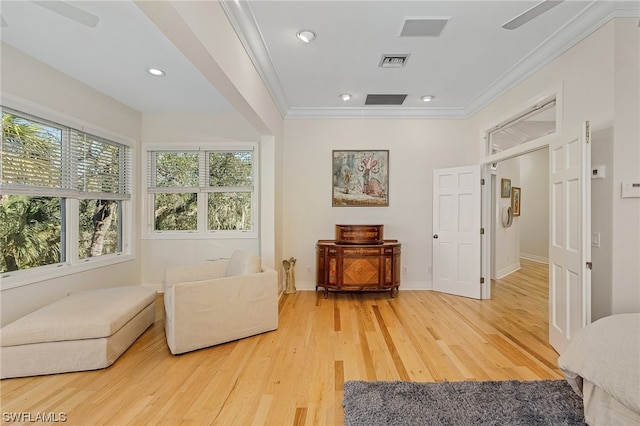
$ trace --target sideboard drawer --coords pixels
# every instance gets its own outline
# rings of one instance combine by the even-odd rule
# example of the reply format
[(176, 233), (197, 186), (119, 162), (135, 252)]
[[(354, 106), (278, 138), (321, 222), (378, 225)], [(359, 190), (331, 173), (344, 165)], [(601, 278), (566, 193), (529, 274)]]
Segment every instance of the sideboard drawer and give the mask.
[(335, 242), (338, 244), (383, 244), (383, 231), (384, 225), (335, 225)]

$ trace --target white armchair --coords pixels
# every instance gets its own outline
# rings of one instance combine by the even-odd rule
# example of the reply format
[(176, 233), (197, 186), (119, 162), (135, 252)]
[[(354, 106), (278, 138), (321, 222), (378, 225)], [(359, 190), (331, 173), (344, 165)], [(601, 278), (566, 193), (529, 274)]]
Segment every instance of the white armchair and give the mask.
[(278, 325), (278, 279), (276, 270), (261, 265), (260, 258), (243, 251), (235, 251), (230, 259), (222, 259), (189, 265), (171, 267), (166, 270), (164, 289), (165, 323), (166, 340), (172, 354), (178, 354), (239, 339), (277, 329)]

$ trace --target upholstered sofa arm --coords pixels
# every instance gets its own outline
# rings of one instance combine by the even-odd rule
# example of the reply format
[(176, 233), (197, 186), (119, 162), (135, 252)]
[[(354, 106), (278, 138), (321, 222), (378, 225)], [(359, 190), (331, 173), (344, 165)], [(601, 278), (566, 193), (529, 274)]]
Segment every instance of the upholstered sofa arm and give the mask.
[(262, 272), (251, 274), (198, 281), (175, 283), (166, 286), (164, 299), (165, 305), (165, 325), (168, 345), (172, 353), (177, 354), (277, 329), (278, 325), (278, 276), (275, 270), (263, 266)]

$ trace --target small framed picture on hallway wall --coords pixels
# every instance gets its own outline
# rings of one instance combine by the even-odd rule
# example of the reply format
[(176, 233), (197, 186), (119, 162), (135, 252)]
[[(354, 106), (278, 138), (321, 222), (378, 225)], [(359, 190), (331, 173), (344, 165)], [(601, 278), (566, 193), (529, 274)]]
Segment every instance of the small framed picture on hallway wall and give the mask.
[(511, 196), (511, 179), (502, 178), (501, 181), (501, 198), (510, 198)]
[(521, 188), (519, 187), (512, 187), (512, 206), (513, 216), (520, 216), (521, 204)]

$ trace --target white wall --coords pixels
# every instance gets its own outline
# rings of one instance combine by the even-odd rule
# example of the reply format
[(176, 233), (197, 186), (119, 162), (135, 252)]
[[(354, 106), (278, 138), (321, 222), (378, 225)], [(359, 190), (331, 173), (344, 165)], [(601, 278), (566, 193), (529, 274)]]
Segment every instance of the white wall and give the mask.
[(547, 263), (549, 259), (549, 165), (548, 147), (527, 154), (520, 157), (521, 214), (517, 219), (520, 231), (520, 257), (540, 262)]
[[(35, 114), (52, 114), (68, 121), (62, 124), (81, 123), (117, 134), (128, 139), (140, 141), (140, 114), (118, 102), (57, 71), (3, 43), (1, 47), (1, 74), (2, 104), (10, 107), (17, 103), (19, 108), (28, 107), (28, 112)], [(0, 299), (1, 313), (0, 324), (4, 325), (49, 303), (65, 297), (65, 292), (113, 286), (136, 285), (140, 284), (139, 235), (136, 228), (132, 249), (135, 259), (117, 264), (18, 287), (2, 291)], [(137, 201), (134, 194), (133, 218), (137, 220), (138, 214)], [(134, 188), (138, 187), (139, 174), (135, 173), (134, 167)]]
[[(613, 185), (614, 196), (613, 203), (613, 216), (612, 313), (640, 312), (640, 198), (620, 198), (621, 182), (640, 182), (640, 32), (637, 26), (637, 17), (617, 20), (614, 27), (615, 44), (609, 47), (613, 53), (615, 66), (614, 79), (615, 100), (614, 104)], [(599, 62), (594, 57), (593, 66), (600, 66)]]
[[(401, 276), (401, 288), (431, 288), (432, 240), (432, 169), (474, 164), (478, 162), (475, 148), (475, 134), (470, 133), (466, 120), (439, 121), (435, 120), (337, 120), (286, 120), (284, 133), (283, 226), (283, 257), (296, 257), (296, 288), (301, 289), (315, 289), (315, 245), (318, 239), (334, 239), (334, 224), (384, 224), (384, 238), (399, 240), (402, 245), (402, 264), (408, 271)], [(389, 150), (389, 207), (332, 207), (332, 150)]]
[(495, 205), (493, 218), (494, 222), (493, 247), (493, 278), (501, 278), (520, 269), (519, 255), (520, 249), (520, 238), (521, 230), (519, 218), (514, 217), (511, 227), (502, 226), (502, 210), (511, 206), (511, 198), (501, 198), (501, 183), (503, 178), (511, 180), (511, 186), (520, 187), (520, 157), (516, 157), (499, 163), (493, 180), (495, 197), (494, 200)]
[(612, 314), (612, 272), (613, 250), (613, 206), (614, 196), (613, 169), (613, 145), (614, 141), (613, 128), (608, 128), (593, 133), (591, 146), (592, 166), (597, 167), (604, 166), (605, 170), (604, 177), (591, 180), (591, 202), (592, 234), (596, 233), (599, 237), (599, 246), (591, 246), (593, 267), (591, 280), (592, 284), (592, 321)]

